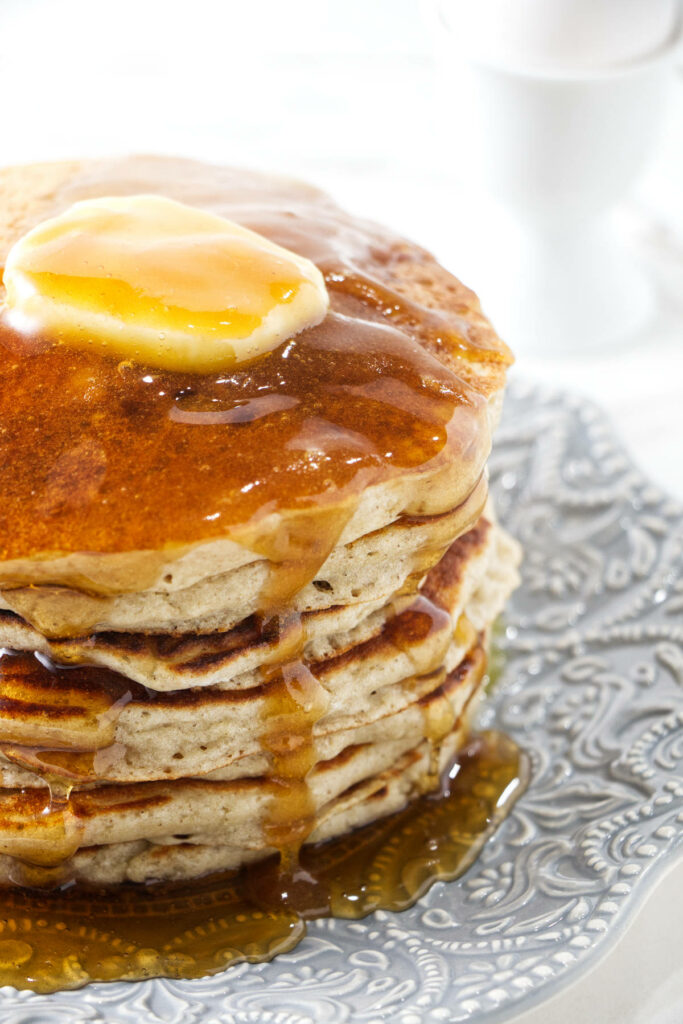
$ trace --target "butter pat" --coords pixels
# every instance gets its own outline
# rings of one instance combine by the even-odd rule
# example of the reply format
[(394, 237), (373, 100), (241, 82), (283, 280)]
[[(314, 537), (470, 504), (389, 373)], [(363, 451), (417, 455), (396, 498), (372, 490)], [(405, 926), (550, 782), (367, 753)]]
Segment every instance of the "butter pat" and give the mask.
[(155, 195), (97, 198), (76, 203), (63, 214), (38, 225), (15, 244), (7, 257), (4, 273), (9, 321), (19, 330), (49, 336), (79, 348), (101, 348), (115, 357), (175, 371), (208, 372), (241, 364), (271, 350), (290, 337), (322, 321), (330, 303), (322, 274), (312, 262), (225, 218)]

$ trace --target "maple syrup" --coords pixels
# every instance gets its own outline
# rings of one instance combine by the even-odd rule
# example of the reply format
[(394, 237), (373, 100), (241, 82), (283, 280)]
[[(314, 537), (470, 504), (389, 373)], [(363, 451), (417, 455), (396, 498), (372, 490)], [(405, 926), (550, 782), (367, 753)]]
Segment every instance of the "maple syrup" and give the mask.
[(107, 890), (73, 885), (57, 891), (6, 889), (0, 894), (0, 983), (43, 993), (78, 987), (92, 981), (133, 980), (154, 977), (193, 978), (215, 973), (239, 961), (259, 962), (294, 948), (306, 933), (305, 919), (326, 916), (357, 919), (379, 909), (397, 911), (411, 906), (436, 881), (450, 881), (465, 872), (525, 787), (528, 775), (528, 761), (511, 740), (499, 733), (488, 732), (474, 738), (445, 776), (439, 794), (419, 797), (396, 814), (326, 843), (303, 847), (295, 871), (281, 871), (272, 859), (236, 872), (210, 876), (181, 884), (122, 885)]
[(300, 615), (289, 615), (289, 620), (295, 623), (294, 630), (285, 628), (289, 641), (289, 653), (285, 652), (279, 666), (262, 668), (262, 677), (267, 686), (265, 726), (260, 739), (262, 748), (270, 755), (270, 777), (274, 790), (267, 813), (262, 822), (264, 834), (269, 843), (279, 851), (282, 864), (290, 871), (296, 868), (300, 849), (314, 827), (315, 810), (307, 779), (317, 760), (313, 733), (314, 727), (329, 708), (330, 696), (304, 661), (304, 635)]

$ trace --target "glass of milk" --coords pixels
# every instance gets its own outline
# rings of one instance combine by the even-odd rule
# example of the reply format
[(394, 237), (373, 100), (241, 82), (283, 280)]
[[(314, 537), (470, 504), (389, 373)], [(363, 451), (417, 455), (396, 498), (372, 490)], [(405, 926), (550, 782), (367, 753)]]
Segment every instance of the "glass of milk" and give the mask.
[(560, 352), (627, 341), (650, 319), (655, 304), (650, 286), (633, 259), (614, 212), (655, 149), (665, 100), (681, 38), (681, 4), (676, 0), (476, 0), (435, 0), (432, 11), (444, 109), (452, 111), (454, 172), (478, 200), (477, 233), (488, 238), (474, 284), (501, 334), (519, 351)]

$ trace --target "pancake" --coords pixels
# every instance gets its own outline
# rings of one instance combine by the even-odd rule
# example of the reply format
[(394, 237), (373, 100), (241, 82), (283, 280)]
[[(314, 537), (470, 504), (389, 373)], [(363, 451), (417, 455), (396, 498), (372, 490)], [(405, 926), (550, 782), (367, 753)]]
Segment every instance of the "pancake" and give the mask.
[[(192, 778), (161, 783), (113, 784), (71, 792), (67, 813), (46, 801), (45, 789), (5, 789), (0, 792), (0, 852), (9, 871), (13, 859), (29, 866), (26, 878), (36, 884), (71, 876), (75, 851), (114, 847), (143, 840), (156, 846), (184, 844), (185, 871), (172, 871), (169, 860), (162, 871), (150, 864), (146, 875), (140, 877), (141, 865), (125, 876), (135, 881), (205, 873), (208, 848), (218, 851), (210, 870), (236, 867), (278, 851), (266, 826), (279, 795), (277, 783), (268, 778), (252, 777), (234, 780)], [(340, 834), (394, 810), (430, 787), (466, 737), (466, 709), (480, 685), (484, 658), (476, 654), (423, 699), (426, 710), (434, 703), (442, 714), (445, 701), (453, 707), (450, 727), (434, 749), (425, 738), (412, 747), (413, 736), (347, 747), (330, 760), (318, 762), (309, 774), (308, 786), (311, 797), (311, 821), (306, 823), (307, 841), (315, 842)]]
[(186, 161), (135, 158), (0, 170), (0, 257), (29, 228), (84, 198), (157, 193), (226, 217), (313, 262), (324, 279), (329, 308), (323, 319), (248, 362), (202, 373), (139, 364), (41, 332), (23, 336), (9, 317), (0, 316), (0, 646), (0, 850), (0, 881), (29, 885), (189, 878), (280, 854), (283, 866), (292, 866), (302, 845), (331, 838), (397, 810), (412, 798), (438, 788), (440, 775), (465, 744), (486, 679), (486, 649), (491, 627), (517, 581), (518, 547), (497, 524), (487, 500), (486, 465), (511, 356), (482, 313), (475, 296), (417, 246), (340, 211), (324, 194), (299, 183)]
[[(284, 579), (287, 589), (302, 583), (302, 566), (296, 562), (291, 582), (282, 567), (274, 571), (263, 558), (226, 573), (215, 575), (184, 589), (173, 591), (157, 590), (106, 597), (93, 595), (74, 589), (41, 585), (0, 592), (0, 604), (22, 616), (46, 636), (63, 636), (83, 631), (115, 630), (181, 633), (200, 630), (229, 629), (264, 605), (263, 594)], [(475, 523), (485, 504), (486, 490), (483, 478), (462, 506), (438, 516), (402, 518), (383, 529), (364, 536), (345, 546), (336, 546), (316, 572), (315, 579), (308, 581), (292, 595), (285, 594), (275, 607), (287, 604), (300, 613), (391, 595), (415, 577), (419, 578), (435, 564), (451, 540)]]
[[(85, 664), (103, 666), (156, 691), (173, 691), (198, 686), (229, 685), (234, 688), (251, 686), (260, 681), (258, 670), (281, 661), (292, 642), (292, 634), (299, 624), (291, 620), (278, 623), (278, 629), (264, 630), (255, 615), (228, 630), (214, 633), (157, 634), (102, 631), (78, 637), (46, 637), (14, 613), (0, 611), (0, 646), (21, 651), (38, 651), (60, 664)], [(506, 534), (483, 515), (474, 528), (452, 543), (438, 563), (425, 577), (419, 589), (434, 603), (446, 608), (456, 619), (490, 569), (493, 574), (499, 565), (504, 576), (519, 559)], [(304, 656), (311, 662), (339, 654), (377, 635), (390, 617), (409, 605), (413, 599), (411, 592), (398, 597), (392, 592), (378, 599), (308, 611), (301, 615), (300, 626), (303, 632)], [(492, 616), (485, 616), (481, 628)], [(326, 581), (318, 580), (316, 590)], [(322, 593), (331, 594), (326, 585)]]
[[(69, 779), (135, 781), (204, 774), (233, 765), (235, 775), (266, 770), (268, 759), (260, 741), (273, 712), (273, 695), (280, 685), (280, 677), (251, 672), (205, 686), (157, 693), (113, 672), (94, 667), (51, 670), (32, 657), (5, 656), (0, 704), (0, 752), (15, 764)], [(433, 673), (456, 668), (480, 632), (485, 632), (500, 612), (516, 580), (517, 548), (505, 541), (502, 531), (483, 520), (477, 530), (454, 543), (408, 607), (387, 619), (377, 634), (320, 660), (307, 660), (308, 668), (320, 686), (325, 708), (311, 730), (317, 754), (327, 758), (331, 738), (343, 736), (345, 746), (355, 742), (353, 732), (381, 722), (390, 724), (432, 687)], [(485, 595), (476, 584), (484, 553), (496, 561), (497, 587), (487, 583)], [(470, 603), (477, 622), (476, 629), (470, 619)], [(213, 664), (208, 677), (215, 681)]]
[[(238, 835), (233, 832), (221, 842), (186, 841), (190, 834), (182, 834), (172, 842), (164, 842), (162, 837), (95, 844), (80, 848), (55, 868), (34, 865), (17, 848), (12, 856), (0, 854), (0, 882), (43, 886), (58, 883), (65, 878), (98, 885), (190, 879), (217, 871), (229, 870), (263, 859), (268, 849), (255, 847), (245, 838), (243, 846)], [(323, 807), (308, 843), (325, 841), (395, 812), (425, 791), (425, 779), (429, 777), (431, 753), (428, 743), (424, 741), (420, 746), (398, 758), (390, 767), (373, 778), (351, 786)], [(469, 718), (465, 716), (464, 720), (443, 742), (436, 771), (443, 770), (462, 747), (468, 736)], [(224, 786), (222, 793), (205, 791), (203, 804), (209, 817), (227, 793)], [(186, 800), (194, 800), (199, 793), (198, 787), (183, 794)]]

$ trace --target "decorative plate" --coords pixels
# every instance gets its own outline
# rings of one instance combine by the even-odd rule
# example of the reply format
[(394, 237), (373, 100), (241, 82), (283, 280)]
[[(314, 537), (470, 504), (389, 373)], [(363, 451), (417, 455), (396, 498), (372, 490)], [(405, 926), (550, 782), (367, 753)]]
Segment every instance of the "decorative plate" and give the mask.
[(644, 479), (618, 446), (599, 411), (580, 400), (519, 387), (511, 390), (490, 466), (500, 519), (525, 547), (522, 584), (509, 606), (503, 640), (505, 668), (486, 709), (486, 722), (508, 731), (532, 756), (533, 776), (530, 786), (472, 868), (459, 882), (436, 885), (415, 907), (400, 914), (379, 912), (361, 921), (322, 920), (310, 923), (308, 936), (294, 952), (258, 966), (242, 965), (204, 980), (109, 984), (48, 996), (0, 989), (2, 1024), (248, 1024), (341, 1024), (350, 1020), (373, 1024), (435, 1024), (466, 1021), (493, 1024), (543, 999), (602, 952), (647, 893), (650, 882), (683, 846), (683, 510)]

